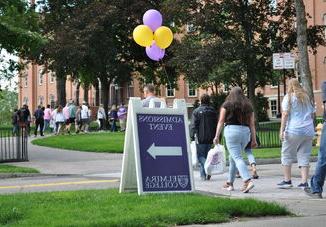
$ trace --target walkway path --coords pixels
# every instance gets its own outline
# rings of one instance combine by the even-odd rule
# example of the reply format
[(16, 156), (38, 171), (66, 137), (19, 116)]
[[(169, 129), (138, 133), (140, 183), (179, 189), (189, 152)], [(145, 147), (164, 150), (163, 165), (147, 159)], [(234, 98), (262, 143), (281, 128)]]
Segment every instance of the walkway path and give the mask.
[[(7, 193), (37, 191), (48, 191), (67, 190), (90, 189), (118, 188), (121, 168), (122, 158), (121, 154), (94, 153), (86, 152), (70, 151), (36, 146), (29, 144), (29, 152), (30, 162), (14, 163), (16, 165), (35, 168), (46, 174), (51, 174), (29, 178), (16, 178), (0, 180), (0, 193)], [(206, 193), (225, 196), (233, 198), (254, 198), (269, 201), (277, 202), (286, 206), (294, 213), (302, 217), (271, 218), (255, 219), (250, 219), (219, 225), (218, 226), (289, 226), (325, 226), (326, 220), (326, 199), (311, 199), (305, 195), (301, 189), (295, 187), (289, 190), (277, 189), (276, 184), (282, 180), (282, 173), (280, 164), (259, 165), (258, 167), (260, 178), (255, 181), (255, 187), (249, 194), (244, 194), (239, 191), (241, 184), (241, 180), (237, 179), (235, 183), (236, 190), (231, 193), (222, 189), (222, 186), (228, 174), (215, 176), (209, 181), (200, 181), (199, 172), (195, 171), (195, 182), (196, 190)], [(298, 167), (293, 166), (293, 182), (295, 186), (300, 183)], [(313, 163), (311, 173), (315, 169)]]

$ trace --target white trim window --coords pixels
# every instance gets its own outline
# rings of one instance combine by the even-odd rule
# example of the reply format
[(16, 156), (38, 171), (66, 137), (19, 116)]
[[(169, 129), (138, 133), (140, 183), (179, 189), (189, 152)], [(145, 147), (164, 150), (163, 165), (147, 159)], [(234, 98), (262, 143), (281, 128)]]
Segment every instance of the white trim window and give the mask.
[(275, 99), (271, 99), (270, 102), (270, 106), (271, 116), (272, 118), (276, 118), (278, 113), (278, 111), (277, 100)]
[(55, 96), (52, 94), (50, 94), (49, 97), (50, 104), (52, 108), (54, 107), (55, 103)]
[(24, 77), (24, 87), (27, 88), (28, 86), (28, 75), (27, 73)]
[(43, 80), (44, 76), (42, 73), (42, 71), (40, 68), (39, 73), (39, 85), (42, 85), (43, 84)]
[(195, 86), (193, 85), (187, 84), (188, 97), (197, 97), (198, 95), (197, 94), (197, 90)]
[(167, 85), (166, 88), (166, 96), (169, 97), (175, 97), (175, 90), (171, 85)]
[(29, 105), (28, 104), (28, 99), (29, 98), (25, 97), (23, 99), (23, 104)]
[[(326, 26), (326, 12), (323, 16), (323, 25)], [(326, 28), (325, 26), (324, 33), (325, 39), (326, 37)]]
[(44, 102), (44, 97), (43, 96), (39, 96), (39, 105), (43, 106)]
[(54, 83), (55, 79), (55, 73), (54, 72), (50, 72), (50, 83)]

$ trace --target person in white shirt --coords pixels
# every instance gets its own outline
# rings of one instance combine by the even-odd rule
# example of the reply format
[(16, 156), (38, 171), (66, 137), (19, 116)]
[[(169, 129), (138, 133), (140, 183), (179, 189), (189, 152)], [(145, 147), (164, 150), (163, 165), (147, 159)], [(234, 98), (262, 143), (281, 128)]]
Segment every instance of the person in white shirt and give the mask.
[(103, 130), (104, 129), (104, 125), (106, 118), (105, 109), (104, 111), (103, 104), (100, 104), (97, 114), (97, 118), (100, 123), (100, 125), (99, 130)]
[(155, 89), (154, 85), (150, 84), (148, 84), (144, 86), (143, 90), (145, 99), (141, 101), (143, 102), (142, 103), (143, 107), (149, 107), (150, 100), (154, 98), (155, 98), (155, 93), (154, 95)]
[(55, 118), (57, 113), (58, 107), (58, 105), (51, 113), (50, 128), (52, 125), (53, 131), (54, 135), (56, 132), (56, 125)]
[(56, 133), (54, 134), (59, 135), (61, 131), (61, 130), (65, 124), (65, 121), (66, 119), (63, 112), (62, 107), (63, 106), (59, 106), (57, 110), (57, 113), (55, 115), (56, 131)]
[(303, 189), (309, 186), (308, 185), (307, 181), (309, 173), (309, 159), (311, 154), (313, 137), (315, 133), (313, 120), (315, 111), (311, 101), (306, 91), (301, 86), (297, 79), (294, 78), (289, 80), (288, 93), (283, 99), (282, 106), (282, 117), (280, 131), (280, 138), (282, 141), (281, 159), (284, 173), (284, 180), (278, 184), (278, 188), (289, 188), (293, 187), (291, 179), (291, 167), (293, 162), (297, 159), (298, 165), (301, 171), (301, 183), (297, 186)]
[(81, 130), (85, 132), (89, 131), (88, 130), (89, 120), (89, 109), (86, 102), (84, 100), (83, 102), (81, 112), (81, 117), (82, 125)]

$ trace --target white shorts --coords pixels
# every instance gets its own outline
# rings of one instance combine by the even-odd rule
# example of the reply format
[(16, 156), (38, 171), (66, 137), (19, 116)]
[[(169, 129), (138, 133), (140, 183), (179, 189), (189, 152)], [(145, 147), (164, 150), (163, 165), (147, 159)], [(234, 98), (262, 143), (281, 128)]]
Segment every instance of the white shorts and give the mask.
[(297, 157), (298, 165), (300, 167), (305, 167), (309, 166), (309, 161), (312, 149), (312, 143), (313, 137), (311, 136), (301, 136), (287, 133), (286, 132), (284, 141), (282, 143), (282, 154), (281, 158), (282, 164), (288, 166), (295, 162)]

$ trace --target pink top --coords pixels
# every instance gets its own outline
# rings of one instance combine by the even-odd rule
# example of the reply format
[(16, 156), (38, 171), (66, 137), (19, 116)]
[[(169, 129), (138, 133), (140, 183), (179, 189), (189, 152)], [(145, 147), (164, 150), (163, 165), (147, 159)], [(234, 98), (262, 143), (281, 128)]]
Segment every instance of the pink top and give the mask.
[(63, 108), (63, 112), (65, 119), (69, 119), (70, 117), (69, 110), (68, 106), (67, 106)]
[(50, 120), (51, 118), (51, 109), (50, 108), (46, 108), (44, 111), (44, 120)]

